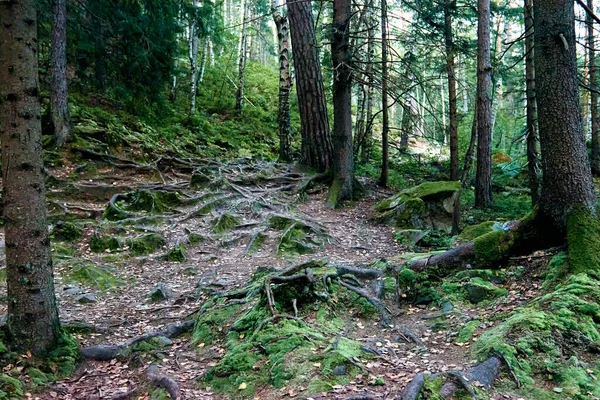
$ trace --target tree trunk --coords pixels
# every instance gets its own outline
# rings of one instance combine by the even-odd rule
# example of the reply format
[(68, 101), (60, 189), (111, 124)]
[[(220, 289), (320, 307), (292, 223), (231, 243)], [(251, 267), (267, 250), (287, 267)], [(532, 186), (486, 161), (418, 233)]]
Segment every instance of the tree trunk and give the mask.
[(96, 88), (101, 91), (106, 90), (106, 63), (105, 59), (106, 55), (105, 45), (105, 41), (102, 23), (100, 22), (96, 16), (92, 15), (93, 25), (95, 38), (94, 39), (95, 74)]
[(208, 36), (204, 37), (204, 41), (202, 57), (199, 68), (199, 73), (196, 86), (196, 90), (198, 93), (199, 85), (203, 82), (205, 70), (208, 57), (210, 40)]
[(36, 2), (31, 0), (0, 1), (0, 99), (0, 140), (2, 144), (2, 167), (4, 191), (3, 198), (4, 208), (6, 245), (8, 314), (7, 325), (11, 347), (21, 354), (28, 350), (37, 355), (44, 355), (56, 344), (59, 333), (59, 322), (54, 289), (54, 281), (46, 216), (45, 193), (43, 175), (40, 109), (38, 79), (38, 60)]
[(542, 159), (543, 177), (542, 189), (539, 203), (541, 212), (558, 237), (566, 232), (567, 219), (572, 211), (582, 208), (595, 214), (596, 200), (592, 183), (591, 174), (586, 155), (586, 145), (581, 112), (579, 103), (576, 50), (576, 41), (574, 25), (574, 2), (567, 0), (534, 0), (535, 71), (539, 129)]
[(382, 162), (381, 173), (379, 183), (382, 186), (387, 186), (389, 170), (389, 146), (388, 139), (389, 131), (388, 98), (388, 76), (387, 53), (388, 52), (387, 45), (387, 0), (381, 0), (381, 28), (382, 50), (382, 132)]
[(193, 9), (191, 17), (189, 40), (189, 57), (191, 69), (191, 74), (190, 97), (191, 102), (190, 109), (190, 116), (195, 115), (196, 106), (196, 102), (198, 67), (199, 37), (199, 30), (197, 24), (197, 9), (199, 5), (199, 0), (193, 0)]
[(366, 121), (364, 131), (364, 138), (361, 147), (361, 159), (364, 164), (369, 161), (371, 149), (373, 132), (373, 112), (375, 105), (375, 77), (373, 65), (375, 57), (374, 40), (375, 42), (375, 27), (376, 23), (375, 18), (375, 14), (371, 11), (369, 11), (367, 41), (367, 87), (365, 103), (366, 101)]
[(414, 125), (415, 115), (417, 111), (416, 101), (410, 93), (409, 96), (403, 107), (403, 114), (401, 124), (401, 135), (400, 146), (399, 150), (402, 152), (406, 152), (409, 147), (409, 141), (410, 137), (413, 133)]
[(52, 123), (54, 130), (54, 144), (60, 148), (70, 137), (71, 135), (70, 114), (69, 116), (67, 89), (67, 76), (66, 69), (67, 65), (66, 50), (66, 0), (55, 0), (53, 6), (52, 44), (51, 47), (51, 93), (50, 108)]
[(525, 30), (529, 35), (525, 40), (525, 50), (526, 54), (525, 59), (526, 81), (526, 113), (527, 135), (527, 150), (528, 170), (529, 184), (532, 202), (532, 205), (536, 205), (539, 199), (539, 189), (540, 184), (539, 180), (540, 168), (540, 164), (538, 150), (538, 137), (537, 114), (536, 96), (535, 87), (534, 54), (533, 19), (533, 0), (525, 0), (524, 9), (524, 14)]
[[(590, 105), (591, 123), (591, 164), (592, 172), (595, 176), (600, 175), (600, 146), (598, 132), (598, 94), (595, 90), (597, 90), (597, 72), (595, 62), (594, 23), (592, 16), (588, 13), (586, 16), (586, 21), (588, 29), (589, 73), (589, 86), (594, 89), (594, 90), (590, 92), (591, 101)], [(587, 3), (589, 9), (594, 10), (593, 0), (588, 0)]]
[(332, 144), (329, 129), (326, 102), (315, 34), (311, 3), (307, 1), (293, 1), (288, 3), (288, 13), (296, 78), (298, 99), (301, 123), (301, 132), (302, 140), (300, 165), (314, 168), (321, 172), (328, 170), (331, 165), (332, 155)]
[(279, 106), (278, 110), (279, 142), (279, 159), (283, 162), (288, 162), (292, 161), (291, 139), (290, 126), (290, 111), (289, 96), (291, 91), (292, 83), (290, 71), (290, 52), (289, 23), (287, 17), (283, 15), (283, 11), (279, 5), (278, 0), (273, 0), (272, 5), (272, 12), (277, 31), (279, 59)]
[(478, 63), (477, 86), (477, 134), (478, 138), (477, 153), (477, 164), (475, 194), (475, 207), (482, 209), (489, 207), (493, 204), (491, 178), (491, 141), (492, 137), (491, 112), (491, 59), (490, 36), (490, 0), (478, 0)]
[(455, 68), (455, 54), (452, 23), (452, 11), (456, 6), (455, 1), (452, 0), (447, 2), (444, 11), (445, 20), (444, 27), (446, 55), (446, 66), (448, 90), (449, 121), (450, 160), (451, 168), (450, 179), (454, 181), (459, 179), (458, 140), (457, 94)]
[(354, 166), (352, 140), (352, 110), (351, 101), (352, 79), (352, 56), (349, 44), (351, 7), (351, 0), (334, 0), (334, 7), (332, 33), (332, 61), (334, 73), (333, 90), (334, 121), (333, 134), (333, 182), (328, 195), (328, 207), (335, 208), (342, 200), (351, 200), (353, 193), (353, 170)]
[(475, 150), (475, 146), (477, 142), (477, 125), (478, 121), (477, 110), (477, 106), (475, 106), (473, 119), (472, 124), (470, 140), (469, 144), (464, 160), (464, 164), (461, 176), (462, 187), (464, 188), (468, 186), (470, 172), (474, 161)]
[(235, 110), (241, 111), (244, 97), (245, 72), (247, 55), (247, 40), (248, 8), (249, 10), (248, 0), (242, 0), (243, 2), (242, 6), (243, 10), (243, 18), (239, 50), (238, 73), (238, 82), (236, 96)]

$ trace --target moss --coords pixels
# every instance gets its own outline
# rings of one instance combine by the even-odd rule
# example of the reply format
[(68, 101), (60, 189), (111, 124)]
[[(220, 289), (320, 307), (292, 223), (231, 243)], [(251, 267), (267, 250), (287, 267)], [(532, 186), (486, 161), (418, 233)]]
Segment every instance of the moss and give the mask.
[(166, 390), (162, 388), (154, 388), (149, 392), (150, 400), (171, 400), (170, 396)]
[(52, 252), (57, 255), (60, 256), (65, 256), (70, 257), (76, 255), (77, 252), (71, 248), (67, 246), (59, 244), (52, 244)]
[(90, 248), (93, 252), (97, 253), (101, 253), (107, 250), (111, 250), (112, 251), (120, 249), (121, 245), (118, 239), (112, 236), (102, 236), (95, 234), (90, 238)]
[(223, 213), (211, 221), (211, 225), (213, 232), (219, 234), (223, 234), (229, 231), (235, 227), (240, 224), (240, 217), (227, 213)]
[(109, 266), (103, 265), (97, 265), (89, 264), (84, 261), (71, 263), (71, 270), (68, 275), (70, 279), (79, 282), (79, 283), (91, 286), (101, 290), (106, 290), (114, 286), (120, 285), (122, 282), (115, 274), (115, 269)]
[(441, 376), (434, 379), (430, 379), (430, 375), (426, 375), (423, 387), (419, 396), (420, 399), (437, 400), (444, 400), (440, 394), (441, 389), (444, 384), (444, 380)]
[(72, 336), (61, 329), (57, 343), (54, 349), (49, 353), (48, 358), (49, 366), (50, 370), (55, 371), (60, 376), (66, 376), (70, 375), (75, 371), (81, 356), (80, 350), (77, 341)]
[(205, 242), (207, 240), (206, 237), (203, 236), (199, 234), (191, 232), (188, 236), (188, 241), (190, 245), (194, 245)]
[(555, 290), (557, 285), (564, 281), (568, 275), (570, 271), (569, 259), (567, 253), (562, 252), (554, 256), (548, 265), (546, 274), (545, 279), (542, 285), (542, 289), (546, 292)]
[(489, 221), (478, 224), (465, 227), (463, 231), (457, 237), (457, 241), (462, 242), (468, 242), (472, 241), (477, 238), (494, 230), (494, 227), (498, 225), (498, 223), (493, 221)]
[(174, 192), (160, 191), (151, 192), (146, 190), (136, 190), (138, 191), (128, 193), (121, 195), (119, 201), (116, 201), (113, 208), (109, 203), (102, 217), (111, 221), (117, 221), (131, 217), (133, 213), (162, 214), (173, 210), (171, 207), (181, 204), (182, 200), (179, 194)]
[(469, 270), (465, 270), (457, 272), (454, 276), (455, 279), (460, 280), (468, 280), (476, 277), (481, 279), (485, 281), (491, 281), (497, 283), (503, 283), (506, 279), (506, 273), (503, 271), (484, 269), (486, 270), (474, 269)]
[(588, 210), (581, 208), (571, 212), (567, 220), (567, 238), (569, 261), (573, 273), (587, 273), (597, 278), (600, 278), (600, 223), (596, 218), (592, 216)]
[(218, 337), (224, 337), (226, 332), (223, 331), (223, 327), (232, 325), (243, 308), (239, 305), (219, 305), (208, 303), (197, 320), (192, 334), (193, 342), (198, 344), (202, 343), (206, 344), (210, 344)]
[(476, 277), (471, 279), (464, 286), (470, 301), (473, 303), (478, 303), (485, 300), (491, 300), (508, 295), (508, 290), (497, 286), (480, 278)]
[(381, 201), (375, 205), (374, 209), (380, 212), (394, 208), (398, 205), (409, 199), (421, 199), (429, 197), (446, 197), (453, 193), (461, 190), (461, 186), (460, 182), (452, 181), (440, 181), (436, 182), (425, 182), (417, 186), (406, 189), (387, 199)]
[(251, 254), (258, 252), (262, 247), (267, 237), (263, 232), (256, 232), (252, 237), (247, 247), (247, 252)]
[(179, 244), (173, 248), (168, 250), (164, 257), (166, 261), (177, 262), (184, 262), (186, 259), (186, 250), (184, 245), (183, 244)]
[(24, 397), (24, 392), (25, 388), (23, 383), (16, 379), (5, 374), (0, 374), (0, 399), (12, 400), (16, 400), (20, 399)]
[(73, 223), (69, 222), (65, 222), (59, 221), (57, 223), (52, 231), (52, 238), (57, 240), (68, 241), (73, 241), (79, 239), (82, 235), (83, 232), (81, 228)]
[(474, 320), (466, 323), (461, 329), (458, 333), (456, 340), (456, 343), (466, 343), (470, 342), (472, 337), (474, 333), (480, 325), (480, 320)]
[(211, 182), (211, 178), (205, 174), (201, 172), (198, 171), (193, 173), (190, 182), (190, 188), (194, 190), (203, 189), (207, 188), (210, 184)]
[(28, 368), (27, 370), (27, 374), (31, 380), (32, 383), (36, 385), (41, 385), (45, 384), (49, 381), (51, 380), (47, 375), (38, 369), (36, 368)]
[(475, 256), (475, 262), (480, 266), (484, 266), (497, 265), (508, 258), (510, 249), (514, 243), (516, 234), (510, 231), (499, 230), (497, 231), (493, 231), (478, 237), (474, 240)]
[(167, 243), (163, 236), (156, 233), (152, 233), (133, 239), (129, 239), (127, 243), (132, 253), (137, 256), (149, 254), (154, 252), (162, 247)]

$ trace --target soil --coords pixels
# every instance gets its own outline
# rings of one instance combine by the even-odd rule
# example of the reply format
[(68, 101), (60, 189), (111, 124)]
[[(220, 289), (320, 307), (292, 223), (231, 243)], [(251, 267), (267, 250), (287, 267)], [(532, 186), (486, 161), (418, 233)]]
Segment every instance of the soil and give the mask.
[[(146, 227), (147, 231), (159, 230), (166, 237), (168, 244), (164, 249), (146, 256), (135, 257), (124, 251), (93, 253), (89, 246), (90, 236), (107, 228), (97, 221), (86, 226), (82, 239), (69, 244), (77, 254), (71, 257), (56, 257), (56, 289), (62, 322), (84, 321), (97, 327), (96, 333), (76, 335), (81, 346), (118, 343), (173, 322), (182, 321), (198, 310), (208, 296), (198, 290), (198, 283), (228, 290), (244, 285), (259, 266), (281, 268), (310, 260), (323, 260), (335, 264), (363, 266), (376, 259), (391, 257), (408, 250), (394, 239), (394, 229), (371, 221), (373, 203), (394, 193), (365, 180), (369, 195), (339, 210), (330, 210), (325, 205), (326, 190), (317, 188), (302, 200), (280, 189), (284, 183), (266, 182), (236, 186), (241, 193), (239, 201), (256, 199), (273, 207), (243, 214), (242, 227), (219, 237), (207, 233), (211, 215), (183, 220), (195, 206), (181, 207), (165, 223)], [(311, 395), (315, 399), (343, 399), (360, 395), (370, 395), (376, 398), (394, 398), (416, 373), (469, 369), (473, 362), (469, 344), (455, 344), (456, 333), (465, 322), (478, 318), (483, 322), (472, 339), (477, 340), (477, 332), (497, 323), (498, 317), (538, 295), (540, 283), (535, 272), (529, 272), (525, 281), (504, 283), (510, 294), (491, 306), (461, 308), (444, 315), (446, 329), (436, 331), (432, 320), (442, 314), (438, 306), (401, 304), (388, 300), (393, 313), (392, 328), (383, 330), (377, 322), (347, 315), (348, 337), (374, 345), (380, 352), (380, 356), (365, 366), (365, 371), (346, 386), (334, 387), (333, 392)], [(84, 361), (74, 375), (38, 392), (28, 393), (30, 399), (149, 399), (144, 372), (151, 362), (157, 363), (161, 374), (169, 375), (179, 383), (183, 399), (223, 399), (228, 398), (198, 384), (198, 379), (223, 356), (224, 349), (216, 346), (201, 357), (187, 335), (173, 340), (173, 344), (154, 353), (154, 360), (135, 357), (121, 358), (106, 362)], [(248, 254), (247, 244), (264, 216), (273, 212), (284, 213), (322, 225), (329, 235), (315, 253), (304, 255), (279, 255), (275, 249), (277, 237), (269, 237), (264, 248), (254, 254)], [(191, 176), (174, 170), (155, 176), (102, 167), (91, 175), (79, 174), (78, 183), (103, 183), (116, 187), (115, 192), (125, 192), (150, 183), (186, 186)], [(97, 216), (106, 208), (108, 196), (66, 194), (63, 184), (51, 189), (50, 215), (65, 212), (56, 202), (75, 212), (78, 207), (95, 211)], [(69, 279), (76, 259), (96, 265), (115, 267), (114, 274), (122, 284), (103, 290)], [(168, 262), (161, 257), (165, 250), (185, 241), (189, 232), (199, 232), (211, 239), (198, 245), (188, 245), (184, 262)], [(256, 392), (256, 399), (304, 398), (303, 388), (286, 387), (282, 389), (265, 387)], [(160, 281), (174, 292), (168, 300), (153, 303), (148, 296)], [(98, 298), (96, 303), (80, 304), (68, 289), (79, 289)], [(245, 166), (229, 165), (220, 167), (228, 177), (241, 176)], [(51, 171), (58, 179), (73, 178), (74, 165)], [(413, 333), (423, 343), (417, 344), (405, 339), (407, 331)], [(504, 393), (495, 393), (493, 399), (517, 399)], [(372, 386), (374, 377), (384, 378), (385, 386)], [(534, 258), (514, 261), (522, 264), (537, 263)], [(124, 228), (125, 234), (141, 234), (129, 226)], [(278, 173), (289, 174), (287, 167), (278, 167)], [(1, 283), (0, 296), (5, 296), (6, 286)], [(6, 312), (6, 303), (1, 303), (0, 313)]]

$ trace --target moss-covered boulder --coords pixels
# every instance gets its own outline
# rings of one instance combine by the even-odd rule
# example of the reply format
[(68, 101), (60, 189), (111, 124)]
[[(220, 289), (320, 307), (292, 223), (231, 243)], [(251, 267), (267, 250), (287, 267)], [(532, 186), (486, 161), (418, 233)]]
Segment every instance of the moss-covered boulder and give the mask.
[(457, 236), (456, 241), (460, 243), (473, 241), (475, 239), (488, 233), (493, 231), (502, 229), (502, 224), (494, 221), (487, 221), (482, 223), (465, 227), (463, 231)]
[(466, 291), (467, 296), (471, 303), (476, 304), (480, 303), (486, 300), (490, 300), (507, 295), (509, 293), (506, 289), (498, 287), (492, 283), (483, 280), (483, 279), (477, 277), (472, 279), (463, 286)]
[(460, 182), (445, 181), (427, 182), (420, 185), (404, 190), (389, 198), (383, 200), (376, 204), (374, 208), (377, 213), (376, 220), (405, 229), (435, 229), (450, 233), (452, 226), (454, 204), (460, 193), (461, 187)]

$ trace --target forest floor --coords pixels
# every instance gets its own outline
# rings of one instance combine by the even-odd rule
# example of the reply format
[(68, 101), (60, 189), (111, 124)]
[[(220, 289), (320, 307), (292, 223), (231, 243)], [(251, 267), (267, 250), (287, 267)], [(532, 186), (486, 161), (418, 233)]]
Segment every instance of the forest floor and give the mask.
[[(317, 186), (301, 199), (290, 187), (301, 183), (305, 176), (284, 165), (252, 163), (243, 160), (232, 164), (207, 163), (204, 172), (214, 180), (225, 179), (219, 184), (195, 190), (189, 189), (192, 168), (175, 166), (147, 172), (137, 167), (112, 166), (92, 160), (85, 166), (70, 164), (50, 171), (54, 181), (49, 190), (50, 212), (55, 233), (58, 220), (73, 219), (82, 229), (81, 235), (54, 240), (55, 282), (62, 322), (81, 321), (94, 326), (94, 333), (76, 333), (80, 346), (118, 343), (173, 322), (182, 321), (194, 314), (208, 298), (206, 287), (228, 290), (243, 286), (259, 266), (283, 268), (310, 260), (361, 267), (379, 259), (386, 259), (408, 250), (394, 238), (394, 228), (373, 222), (371, 206), (377, 201), (394, 193), (376, 187), (372, 182), (364, 181), (369, 195), (339, 210), (330, 210), (325, 205), (326, 190)], [(500, 285), (508, 290), (508, 295), (484, 306), (464, 304), (443, 310), (434, 303), (426, 305), (397, 304), (394, 298), (385, 299), (385, 303), (392, 311), (392, 328), (382, 329), (373, 317), (346, 314), (346, 336), (379, 349), (379, 356), (365, 364), (363, 372), (345, 385), (334, 386), (331, 392), (309, 395), (314, 399), (339, 399), (368, 394), (378, 398), (394, 398), (416, 373), (469, 369), (473, 362), (470, 347), (480, 331), (499, 323), (499, 318), (538, 295), (541, 282), (535, 272), (545, 266), (534, 258), (515, 261), (530, 264), (524, 277), (508, 280)], [(28, 399), (149, 399), (144, 373), (150, 363), (157, 363), (161, 374), (169, 375), (180, 384), (183, 399), (224, 399), (228, 397), (200, 384), (197, 380), (223, 356), (225, 344), (217, 342), (200, 351), (187, 334), (162, 348), (140, 357), (132, 356), (106, 361), (84, 361), (73, 376), (48, 386), (30, 389)], [(137, 190), (178, 192), (179, 204), (154, 199), (151, 209), (130, 211), (126, 222), (104, 220), (101, 216), (113, 195)], [(282, 215), (320, 227), (303, 238), (301, 249), (313, 251), (303, 255), (282, 251), (285, 233), (273, 229), (266, 221), (271, 215)], [(285, 386), (279, 389), (269, 386), (256, 389), (255, 399), (305, 398), (305, 388)], [(155, 232), (166, 239), (161, 245), (140, 255), (132, 254), (133, 239)], [(91, 249), (92, 238), (116, 237), (119, 241), (117, 249)], [(457, 343), (457, 334), (469, 321), (480, 320), (469, 342)], [(149, 296), (160, 282), (169, 288), (166, 299), (154, 302)], [(168, 261), (166, 256), (181, 244), (186, 248), (177, 261)], [(265, 244), (254, 251), (250, 251), (257, 233), (266, 235)], [(519, 397), (499, 392), (492, 395), (496, 399), (515, 399)], [(77, 300), (82, 293), (95, 297), (88, 304)], [(219, 225), (234, 213), (238, 219), (232, 224)], [(406, 339), (406, 332), (413, 332), (419, 343)], [(373, 386), (374, 378), (382, 378), (384, 385)], [(1, 283), (0, 296), (5, 296), (6, 285)], [(6, 312), (6, 305), (1, 303), (0, 314)]]

